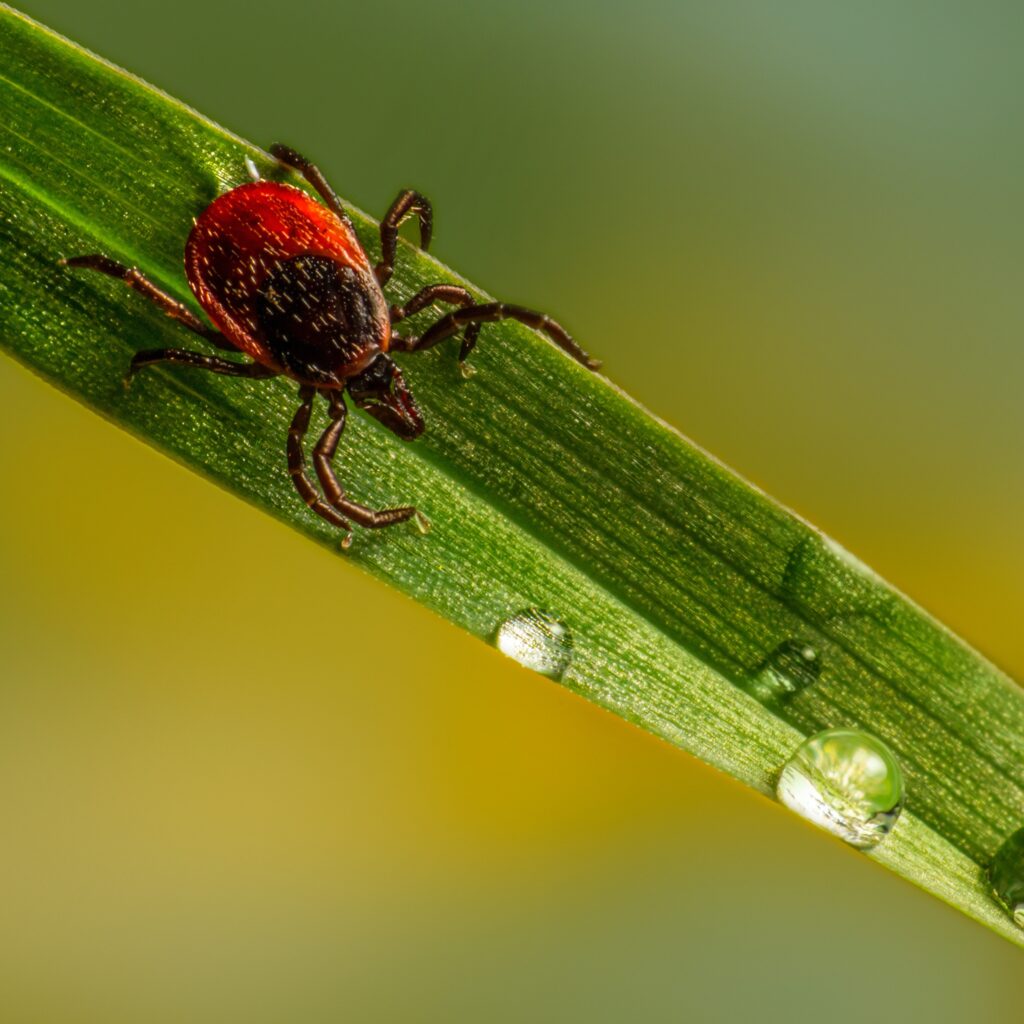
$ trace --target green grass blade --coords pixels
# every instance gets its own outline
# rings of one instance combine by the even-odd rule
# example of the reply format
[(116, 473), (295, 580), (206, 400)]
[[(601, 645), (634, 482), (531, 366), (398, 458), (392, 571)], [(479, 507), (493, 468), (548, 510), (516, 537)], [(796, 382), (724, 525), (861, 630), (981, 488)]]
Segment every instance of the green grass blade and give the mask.
[[(693, 753), (766, 794), (800, 736), (837, 724), (865, 728), (896, 750), (908, 778), (908, 808), (894, 833), (871, 856), (1021, 945), (1024, 937), (988, 894), (984, 871), (1003, 838), (1024, 823), (1024, 694), (1006, 677), (817, 531), (760, 493), (540, 337), (513, 323), (485, 327), (469, 382), (458, 377), (454, 347), (399, 359), (428, 420), (427, 434), (406, 446), (362, 415), (353, 417), (337, 459), (350, 494), (375, 506), (415, 502), (434, 522), (427, 538), (409, 528), (357, 533), (349, 558), (488, 642), (504, 618), (525, 607), (543, 607), (567, 623), (576, 641), (566, 687)], [(22, 363), (148, 442), (324, 544), (336, 548), (338, 535), (298, 501), (285, 470), (284, 439), (296, 402), (293, 383), (246, 382), (183, 370), (147, 370), (127, 393), (121, 382), (132, 351), (189, 342), (182, 330), (112, 280), (59, 268), (58, 257), (99, 250), (136, 265), (182, 298), (191, 298), (182, 271), (182, 247), (193, 217), (219, 192), (244, 180), (246, 156), (269, 175), (275, 171), (267, 156), (177, 102), (0, 6), (0, 344)], [(774, 650), (793, 641), (815, 648), (819, 679), (784, 703), (764, 706), (744, 691)], [(397, 302), (432, 280), (461, 280), (431, 258), (403, 244), (390, 293)], [(357, 230), (371, 252), (377, 251), (376, 223), (353, 209)]]

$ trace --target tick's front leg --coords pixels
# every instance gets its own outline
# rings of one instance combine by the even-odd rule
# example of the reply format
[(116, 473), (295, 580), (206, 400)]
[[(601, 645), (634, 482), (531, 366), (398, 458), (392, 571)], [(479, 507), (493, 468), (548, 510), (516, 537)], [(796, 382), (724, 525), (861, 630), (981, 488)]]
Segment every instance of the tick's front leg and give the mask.
[(303, 449), (303, 442), (309, 426), (315, 392), (314, 387), (304, 386), (298, 391), (301, 402), (294, 416), (288, 434), (287, 450), (289, 474), (297, 491), (307, 506), (331, 524), (345, 531), (345, 535), (342, 540), (342, 546), (346, 548), (351, 544), (351, 535), (349, 523), (318, 493), (306, 474), (305, 455)]
[(345, 426), (347, 413), (343, 397), (334, 391), (329, 398), (330, 405), (329, 409), (330, 423), (315, 446), (313, 453), (313, 463), (325, 496), (332, 506), (364, 528), (374, 529), (389, 526), (415, 518), (421, 529), (425, 529), (427, 520), (413, 507), (404, 507), (376, 510), (352, 501), (347, 497), (336, 476), (332, 464), (340, 438)]
[(456, 334), (465, 326), (466, 332), (460, 352), (460, 362), (465, 359), (474, 346), (480, 325), (484, 323), (512, 319), (545, 333), (564, 351), (581, 364), (592, 370), (600, 368), (601, 362), (590, 357), (561, 325), (547, 315), (515, 305), (497, 302), (476, 305), (468, 305), (444, 315), (419, 337), (392, 337), (393, 350), (414, 352), (427, 349)]

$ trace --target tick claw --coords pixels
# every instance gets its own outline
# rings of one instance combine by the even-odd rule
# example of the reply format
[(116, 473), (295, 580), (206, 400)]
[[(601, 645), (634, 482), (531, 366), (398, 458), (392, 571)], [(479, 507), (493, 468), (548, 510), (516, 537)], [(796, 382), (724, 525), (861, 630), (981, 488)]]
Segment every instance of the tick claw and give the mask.
[(458, 366), (460, 374), (464, 380), (470, 380), (477, 372), (476, 368), (471, 364), (464, 362), (459, 362)]
[(427, 535), (430, 531), (432, 527), (432, 523), (428, 517), (420, 511), (416, 511), (413, 517), (413, 522), (417, 530), (420, 535)]
[(353, 540), (353, 534), (350, 532), (344, 535), (339, 542), (339, 547), (342, 551), (346, 551), (351, 548)]

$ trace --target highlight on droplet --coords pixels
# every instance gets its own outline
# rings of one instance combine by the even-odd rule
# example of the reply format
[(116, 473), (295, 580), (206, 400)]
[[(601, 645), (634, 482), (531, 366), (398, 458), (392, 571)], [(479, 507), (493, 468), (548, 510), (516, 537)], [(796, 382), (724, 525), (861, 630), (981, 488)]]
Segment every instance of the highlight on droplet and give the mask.
[(780, 801), (803, 817), (860, 849), (869, 849), (882, 840), (893, 828), (902, 809), (904, 798), (903, 776), (897, 758), (880, 739), (866, 732), (850, 729), (831, 729), (810, 737), (799, 746), (782, 769), (777, 786), (777, 795)]
[(561, 679), (571, 663), (573, 655), (573, 637), (566, 625), (558, 618), (541, 609), (528, 608), (503, 621), (497, 629), (495, 643), (499, 650), (525, 667), (553, 679)]

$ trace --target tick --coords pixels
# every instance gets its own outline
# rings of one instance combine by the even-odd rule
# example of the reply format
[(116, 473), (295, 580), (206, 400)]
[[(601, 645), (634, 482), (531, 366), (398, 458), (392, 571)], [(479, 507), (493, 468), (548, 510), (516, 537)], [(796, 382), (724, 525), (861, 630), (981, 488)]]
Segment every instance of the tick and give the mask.
[[(270, 151), (280, 163), (300, 173), (324, 201), (320, 203), (295, 186), (256, 178), (217, 197), (197, 218), (185, 246), (184, 260), (187, 279), (212, 328), (136, 270), (98, 253), (68, 258), (65, 265), (95, 270), (121, 280), (183, 326), (218, 348), (250, 357), (246, 362), (179, 348), (141, 350), (131, 360), (126, 380), (147, 366), (170, 363), (253, 380), (284, 375), (299, 383), (299, 404), (286, 438), (288, 469), (298, 494), (313, 511), (344, 532), (343, 547), (351, 544), (351, 522), (373, 530), (421, 517), (414, 506), (374, 509), (350, 499), (334, 473), (333, 459), (346, 422), (345, 395), (405, 441), (421, 435), (425, 421), (391, 353), (422, 351), (461, 333), (460, 366), (475, 346), (482, 323), (512, 319), (544, 332), (567, 353), (590, 370), (598, 367), (562, 326), (543, 313), (500, 302), (478, 304), (465, 288), (445, 283), (427, 285), (400, 305), (389, 305), (383, 292), (393, 273), (399, 226), (413, 215), (418, 218), (421, 249), (428, 249), (432, 231), (432, 206), (422, 194), (408, 189), (398, 195), (380, 225), (381, 257), (373, 266), (339, 200), (320, 170), (292, 149), (276, 144)], [(329, 423), (311, 451), (318, 489), (308, 474), (304, 444), (317, 394), (327, 402)], [(393, 326), (436, 302), (453, 306), (420, 335), (398, 335)]]

